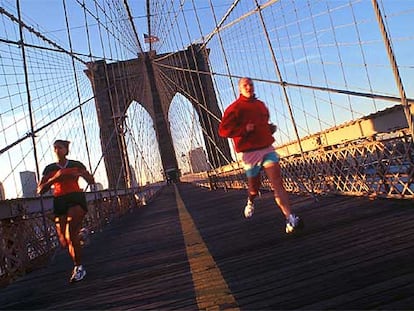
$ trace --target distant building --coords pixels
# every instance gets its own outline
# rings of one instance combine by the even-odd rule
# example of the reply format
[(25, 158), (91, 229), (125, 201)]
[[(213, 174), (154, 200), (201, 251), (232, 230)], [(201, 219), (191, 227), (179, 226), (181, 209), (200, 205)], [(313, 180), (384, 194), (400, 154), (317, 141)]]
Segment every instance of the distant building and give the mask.
[(92, 185), (90, 187), (91, 191), (100, 191), (104, 189), (102, 184), (98, 182), (97, 183), (91, 184)]
[(23, 198), (37, 197), (36, 189), (37, 187), (36, 175), (35, 172), (29, 171), (22, 171), (24, 172), (20, 172), (21, 185), (22, 185)]
[(137, 188), (138, 186), (137, 178), (136, 177), (136, 173), (134, 168), (131, 164), (129, 167), (130, 167), (130, 177), (131, 181), (130, 179), (131, 185), (129, 185), (133, 188)]
[(5, 193), (3, 184), (0, 182), (0, 200), (5, 200)]
[(210, 169), (210, 166), (207, 160), (207, 158), (203, 148), (201, 147), (197, 147), (199, 148), (194, 149), (189, 152), (190, 166), (191, 164), (192, 173), (196, 173), (206, 171)]

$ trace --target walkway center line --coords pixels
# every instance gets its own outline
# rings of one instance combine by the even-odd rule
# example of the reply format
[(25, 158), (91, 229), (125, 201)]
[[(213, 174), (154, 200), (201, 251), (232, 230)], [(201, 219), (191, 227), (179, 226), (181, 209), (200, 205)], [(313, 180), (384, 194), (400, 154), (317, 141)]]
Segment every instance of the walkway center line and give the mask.
[(219, 310), (228, 309), (239, 310), (238, 306), (228, 286), (202, 238), (191, 216), (187, 210), (178, 190), (176, 185), (174, 185), (176, 198), (180, 221), (185, 243), (187, 256), (190, 266), (198, 308), (201, 310)]

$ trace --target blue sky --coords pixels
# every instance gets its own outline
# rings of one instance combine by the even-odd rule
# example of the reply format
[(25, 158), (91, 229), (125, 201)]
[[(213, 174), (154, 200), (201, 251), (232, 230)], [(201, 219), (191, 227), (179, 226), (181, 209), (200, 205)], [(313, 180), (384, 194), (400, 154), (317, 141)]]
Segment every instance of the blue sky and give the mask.
[[(384, 95), (399, 96), (370, 0), (300, 1), (282, 1), (275, 2), (272, 9), (264, 9), (263, 15), (283, 78), (286, 82), (365, 92), (373, 91)], [(214, 36), (208, 44), (220, 107), (224, 109), (233, 101), (238, 90), (233, 90), (228, 75), (254, 77), (268, 82), (256, 82), (256, 92), (269, 105), (272, 121), (278, 123), (277, 141), (281, 143), (295, 139), (281, 88), (275, 84), (278, 80), (258, 14), (252, 14), (220, 32), (220, 36)], [(350, 98), (344, 95), (293, 88), (289, 88), (288, 92), (301, 136), (318, 131), (321, 127), (328, 128), (391, 105), (377, 100), (375, 110), (372, 101), (359, 97)], [(212, 14), (209, 0), (196, 0), (198, 19), (192, 10), (192, 1), (186, 1), (184, 8), (186, 18), (179, 14), (160, 12), (154, 16), (153, 34), (160, 38), (160, 42), (154, 46), (160, 54), (183, 49), (190, 43), (208, 35), (233, 2), (228, 0), (214, 1), (216, 20)], [(77, 105), (76, 92), (72, 81), (63, 80), (70, 76), (65, 68), (69, 62), (58, 69), (60, 60), (56, 58), (56, 67), (47, 69), (48, 58), (31, 50), (34, 57), (31, 61), (31, 69), (36, 71), (36, 78), (31, 81), (34, 101), (38, 110), (37, 121), (43, 124), (62, 113), (61, 105)], [(408, 27), (414, 16), (414, 1), (387, 0), (379, 2), (387, 23), (387, 30), (391, 36), (394, 50), (408, 97), (414, 98), (414, 90), (411, 82), (414, 78), (411, 56), (414, 37), (414, 27)], [(88, 17), (85, 22), (84, 12), (75, 0), (66, 0), (67, 6), (71, 39), (74, 51), (87, 55), (90, 48), (95, 60), (101, 58), (128, 59), (136, 56), (136, 50), (117, 50), (110, 46), (105, 36), (101, 41), (96, 21)], [(46, 36), (69, 50), (66, 26), (61, 0), (20, 0), (21, 10), (25, 21)], [(14, 46), (9, 51), (3, 43), (0, 47), (3, 56), (1, 62), (4, 69), (14, 62), (13, 75), (18, 78), (19, 84), (8, 76), (8, 92), (21, 95), (22, 104), (16, 104), (10, 122), (20, 113), (27, 114), (24, 100), (23, 73), (19, 55), (21, 51)], [(145, 0), (130, 0), (129, 2), (140, 39), (147, 28)], [(172, 107), (178, 107), (171, 115), (172, 128), (178, 129), (184, 117), (179, 114), (187, 110), (187, 120), (192, 118), (191, 108), (183, 96), (177, 96)], [(254, 1), (242, 0), (225, 22), (224, 26), (236, 21), (254, 9)], [(8, 144), (23, 135), (31, 128), (27, 118), (18, 118), (19, 126), (5, 134)], [(55, 125), (50, 132), (57, 132), (77, 138), (82, 136), (81, 130), (74, 132), (76, 116), (64, 120), (71, 127)], [(88, 80), (83, 76), (83, 65), (78, 68), (84, 82), (81, 86), (82, 101), (92, 95)], [(0, 29), (0, 37), (19, 41), (18, 29), (15, 24), (13, 29)], [(0, 0), (0, 4), (17, 17), (13, 0)], [(19, 160), (27, 167), (33, 166), (29, 160), (22, 160), (16, 156), (6, 160), (14, 167)], [(15, 150), (30, 154), (30, 142), (26, 141)], [(42, 79), (56, 79), (42, 94)], [(50, 145), (40, 147), (39, 153), (44, 157), (49, 156)], [(88, 121), (88, 126), (97, 134), (96, 121), (92, 116)], [(179, 146), (178, 154), (187, 153), (185, 145), (195, 146), (191, 142)], [(88, 114), (93, 115), (94, 107), (93, 102), (84, 106)], [(56, 106), (54, 94), (60, 94), (63, 98)], [(183, 131), (188, 133), (193, 131), (191, 121)], [(0, 102), (2, 110), (10, 103)], [(43, 134), (49, 140), (53, 139), (52, 134)], [(1, 122), (9, 122), (3, 114)], [(31, 35), (30, 42), (36, 42), (36, 38)], [(125, 32), (122, 40), (130, 39)], [(7, 76), (0, 73), (0, 81)], [(89, 36), (85, 29), (88, 23)], [(186, 137), (178, 133), (175, 137)], [(148, 45), (141, 42), (146, 50)], [(83, 153), (79, 146), (79, 154)]]

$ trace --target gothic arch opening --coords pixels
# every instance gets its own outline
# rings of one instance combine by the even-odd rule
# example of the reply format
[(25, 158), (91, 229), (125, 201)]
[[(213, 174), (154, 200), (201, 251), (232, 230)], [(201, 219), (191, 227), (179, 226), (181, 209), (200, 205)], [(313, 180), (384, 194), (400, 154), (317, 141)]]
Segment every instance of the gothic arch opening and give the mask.
[[(158, 64), (175, 65), (177, 61), (180, 65), (185, 60), (193, 59), (188, 68), (209, 71), (205, 51), (197, 46), (190, 46), (187, 50), (177, 52), (172, 55), (158, 55), (154, 53), (146, 53), (141, 57), (117, 63), (107, 64), (103, 61), (98, 61), (88, 64), (88, 69), (84, 71), (90, 79), (93, 86), (100, 130), (101, 145), (108, 151), (103, 155), (107, 172), (109, 188), (128, 188), (130, 183), (127, 169), (130, 165), (127, 154), (124, 134), (125, 116), (126, 107), (134, 100), (140, 103), (152, 117), (162, 163), (164, 175), (168, 181), (178, 181), (178, 159), (182, 158), (180, 153), (177, 157), (173, 144), (168, 115), (169, 107), (177, 92), (182, 92), (188, 95), (193, 107), (196, 107), (203, 132), (204, 143), (206, 147), (206, 157), (212, 167), (216, 168), (228, 163), (230, 157), (230, 150), (227, 141), (219, 136), (217, 132), (221, 112), (218, 106), (211, 77), (207, 75), (200, 76), (188, 72), (177, 77), (167, 70), (161, 70), (154, 60), (159, 59)], [(199, 82), (193, 84), (194, 80)], [(170, 83), (175, 80), (175, 84)]]
[(178, 92), (174, 97), (169, 107), (168, 116), (171, 135), (179, 169), (183, 175), (190, 173), (195, 173), (207, 170), (211, 168), (211, 166), (207, 159), (206, 147), (199, 115), (195, 108), (189, 100)]
[(144, 107), (134, 100), (128, 107), (126, 114), (125, 124), (126, 130), (125, 140), (127, 151), (129, 166), (129, 176), (131, 187), (136, 187), (143, 186), (149, 183), (155, 183), (163, 180), (163, 170), (161, 158), (157, 140), (157, 136), (154, 128), (153, 119)]

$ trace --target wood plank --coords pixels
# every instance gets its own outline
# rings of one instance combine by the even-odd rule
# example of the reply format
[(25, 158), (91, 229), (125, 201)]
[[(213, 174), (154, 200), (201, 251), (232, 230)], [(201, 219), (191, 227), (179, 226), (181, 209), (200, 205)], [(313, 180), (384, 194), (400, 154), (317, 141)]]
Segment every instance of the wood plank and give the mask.
[[(217, 305), (216, 309), (274, 310), (279, 309), (394, 309), (407, 310), (413, 308), (414, 277), (412, 236), (414, 232), (413, 202), (408, 200), (387, 200), (350, 197), (320, 197), (317, 202), (310, 197), (290, 196), (294, 210), (306, 221), (303, 233), (295, 237), (284, 234), (284, 220), (270, 193), (263, 193), (256, 203), (256, 211), (251, 220), (244, 220), (242, 212), (246, 199), (246, 190), (212, 191), (187, 184), (179, 184), (178, 188), (187, 213), (184, 219), (180, 217), (173, 186), (166, 186), (153, 202), (113, 222), (103, 231), (92, 236), (92, 243), (85, 249), (84, 260), (88, 275), (84, 281), (74, 284), (68, 284), (72, 263), (63, 251), (46, 267), (28, 274), (7, 287), (0, 289), (0, 309), (197, 309), (197, 287), (214, 296), (224, 287), (208, 273), (210, 269), (217, 269), (227, 286), (228, 292), (234, 299), (233, 303)], [(196, 234), (203, 240), (204, 250), (212, 258), (197, 262), (202, 272), (195, 286), (184, 235)]]

